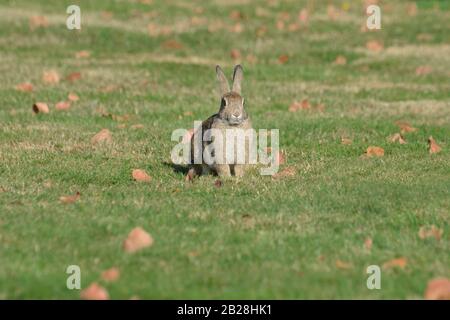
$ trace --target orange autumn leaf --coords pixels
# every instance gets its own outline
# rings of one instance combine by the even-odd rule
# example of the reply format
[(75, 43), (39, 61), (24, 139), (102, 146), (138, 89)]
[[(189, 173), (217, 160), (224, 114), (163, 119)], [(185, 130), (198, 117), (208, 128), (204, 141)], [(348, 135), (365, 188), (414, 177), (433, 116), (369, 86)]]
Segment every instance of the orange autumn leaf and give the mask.
[(396, 121), (395, 124), (401, 129), (401, 133), (406, 133), (413, 132), (417, 131), (417, 129), (411, 126), (408, 122), (402, 121)]
[(16, 90), (24, 92), (32, 92), (33, 90), (33, 85), (31, 83), (27, 82), (19, 84), (16, 86)]
[(171, 49), (178, 50), (183, 48), (183, 44), (173, 39), (170, 39), (162, 43), (163, 48), (167, 49)]
[(307, 9), (306, 8), (302, 8), (298, 15), (298, 19), (303, 25), (307, 25), (309, 21), (309, 13)]
[(383, 264), (383, 268), (388, 269), (390, 269), (395, 267), (403, 269), (406, 267), (407, 263), (407, 259), (405, 257), (401, 257), (399, 258), (393, 259)]
[(339, 65), (346, 65), (347, 61), (347, 60), (344, 56), (340, 55), (338, 56), (337, 56), (334, 62), (334, 64)]
[(145, 231), (145, 230), (140, 227), (136, 227), (129, 233), (127, 237), (124, 241), (123, 246), (124, 251), (129, 253), (133, 253), (142, 249), (152, 246), (154, 241), (151, 235)]
[(93, 144), (103, 143), (104, 142), (109, 143), (112, 141), (112, 137), (111, 132), (107, 129), (102, 129), (102, 130), (92, 137), (91, 142)]
[(102, 287), (98, 284), (94, 282), (88, 287), (80, 292), (80, 298), (84, 300), (109, 300), (109, 295), (107, 291)]
[(430, 227), (422, 226), (419, 230), (418, 234), (420, 239), (424, 239), (432, 237), (439, 241), (441, 238), (443, 234), (443, 229), (438, 228), (434, 225), (433, 225)]
[(241, 58), (241, 54), (239, 50), (235, 49), (233, 49), (230, 51), (230, 55), (233, 60), (239, 60)]
[(42, 102), (38, 102), (34, 103), (32, 108), (35, 113), (49, 113), (49, 108), (47, 104)]
[(289, 106), (289, 111), (292, 112), (296, 112), (299, 110), (306, 110), (311, 108), (311, 106), (308, 100), (309, 99), (303, 99), (301, 102), (295, 101)]
[(91, 57), (90, 56), (90, 52), (85, 50), (81, 50), (83, 51), (79, 51), (75, 53), (75, 57), (78, 59)]
[(66, 76), (66, 80), (72, 82), (76, 81), (80, 79), (81, 79), (82, 76), (80, 72), (74, 72), (70, 73), (70, 74)]
[(375, 40), (371, 40), (366, 43), (366, 48), (370, 51), (374, 52), (378, 52), (382, 51), (384, 47), (382, 43), (380, 42)]
[(335, 264), (338, 269), (345, 269), (343, 270), (351, 269), (352, 267), (352, 265), (350, 263), (346, 262), (343, 261), (338, 259), (338, 260), (335, 261)]
[(419, 76), (422, 75), (427, 75), (431, 73), (433, 69), (429, 66), (420, 66), (416, 68), (415, 73), (415, 74)]
[(57, 110), (66, 110), (70, 108), (70, 102), (66, 101), (63, 101), (56, 103), (55, 108)]
[(351, 139), (342, 137), (341, 140), (341, 144), (346, 145), (350, 145), (352, 144), (352, 140)]
[(144, 170), (140, 169), (133, 169), (132, 172), (132, 176), (135, 181), (142, 182), (150, 182), (152, 179)]
[(79, 96), (77, 94), (73, 93), (69, 93), (68, 96), (68, 100), (74, 102), (78, 101), (79, 100)]
[(373, 243), (373, 242), (372, 238), (368, 237), (367, 237), (364, 242), (364, 245), (365, 249), (370, 250), (371, 250)]
[(369, 146), (366, 151), (365, 155), (368, 157), (380, 157), (384, 156), (384, 149), (380, 147), (373, 146)]
[(427, 285), (426, 292), (425, 290), (424, 296), (426, 300), (450, 300), (450, 280), (446, 278), (437, 278), (430, 280)]
[(392, 143), (398, 142), (400, 144), (405, 144), (407, 143), (403, 136), (399, 133), (396, 133), (388, 138), (390, 142), (394, 142)]
[(49, 71), (45, 71), (42, 76), (42, 81), (46, 84), (55, 84), (59, 83), (60, 79), (59, 75), (55, 70), (51, 70)]
[(235, 24), (229, 28), (230, 32), (237, 33), (242, 33), (244, 30), (244, 28), (243, 24), (239, 23), (237, 23)]
[(432, 154), (439, 153), (442, 149), (436, 142), (431, 135), (428, 139), (428, 143), (429, 153)]
[(278, 62), (281, 64), (284, 64), (288, 62), (289, 58), (289, 56), (285, 54), (282, 55), (281, 54), (278, 58)]
[(41, 27), (47, 27), (49, 26), (49, 22), (47, 18), (44, 16), (31, 16), (29, 20), (30, 29), (34, 30), (35, 29)]
[(288, 167), (284, 169), (273, 175), (272, 176), (273, 179), (279, 179), (287, 177), (291, 177), (296, 175), (296, 169), (293, 167)]
[(119, 279), (120, 275), (120, 272), (118, 268), (114, 267), (113, 267), (109, 269), (108, 269), (103, 272), (102, 271), (101, 277), (104, 281), (111, 282), (113, 282)]
[(61, 196), (59, 199), (62, 203), (67, 204), (73, 203), (77, 201), (80, 197), (81, 196), (80, 192), (77, 192), (73, 195), (65, 196)]

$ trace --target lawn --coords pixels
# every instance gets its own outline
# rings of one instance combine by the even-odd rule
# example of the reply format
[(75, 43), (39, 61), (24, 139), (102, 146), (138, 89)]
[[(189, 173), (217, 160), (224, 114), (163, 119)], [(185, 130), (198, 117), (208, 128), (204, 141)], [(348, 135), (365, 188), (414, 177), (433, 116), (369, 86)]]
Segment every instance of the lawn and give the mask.
[[(76, 1), (81, 9), (81, 31), (66, 29), (66, 2), (54, 0), (3, 0), (0, 9), (0, 299), (80, 299), (80, 291), (66, 288), (67, 266), (80, 266), (82, 290), (95, 281), (107, 290), (111, 299), (173, 299), (422, 299), (429, 280), (438, 277), (450, 278), (450, 41), (450, 7), (446, 1), (378, 1), (382, 11), (382, 30), (363, 31), (366, 20), (364, 1), (258, 1), (254, 0), (174, 1), (152, 0)], [(244, 68), (243, 95), (255, 128), (280, 129), (280, 146), (287, 161), (279, 169), (296, 173), (276, 179), (253, 170), (243, 178), (221, 178), (205, 175), (191, 182), (185, 181), (186, 170), (171, 165), (172, 130), (192, 127), (194, 120), (204, 120), (219, 109), (219, 99), (214, 67), (219, 63), (229, 76), (238, 61)], [(153, 245), (134, 253), (123, 252), (123, 242), (134, 227), (141, 227), (155, 239)], [(368, 265), (381, 266), (381, 290), (369, 290), (366, 285)], [(139, 167), (153, 177), (149, 183), (133, 181), (131, 172)], [(121, 271), (119, 279), (110, 283), (101, 278), (102, 271), (114, 267)], [(93, 144), (91, 138), (102, 129), (110, 130), (111, 142)], [(391, 142), (389, 137), (400, 132), (398, 120), (409, 124), (402, 134), (407, 143)], [(65, 110), (56, 110), (56, 102), (67, 101), (69, 92), (80, 97)], [(34, 114), (32, 107), (35, 102), (47, 103), (51, 112)], [(369, 146), (384, 148), (384, 156), (364, 156)], [(427, 140), (431, 135), (442, 150), (430, 155)], [(419, 229), (435, 227), (440, 231), (429, 237), (419, 236)], [(81, 195), (74, 203), (62, 203), (60, 196)], [(288, 110), (294, 102), (305, 102), (295, 113)], [(32, 83), (33, 91), (17, 88), (22, 83)]]

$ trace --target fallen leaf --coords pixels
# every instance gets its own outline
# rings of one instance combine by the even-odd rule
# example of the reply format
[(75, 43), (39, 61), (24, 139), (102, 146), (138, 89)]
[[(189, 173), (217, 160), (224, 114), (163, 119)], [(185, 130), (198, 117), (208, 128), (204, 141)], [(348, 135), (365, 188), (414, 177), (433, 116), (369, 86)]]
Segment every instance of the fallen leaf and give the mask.
[(335, 261), (335, 264), (337, 268), (347, 270), (347, 269), (351, 269), (352, 267), (352, 265), (351, 264), (338, 259), (338, 260)]
[(420, 66), (416, 68), (415, 73), (415, 74), (419, 76), (422, 75), (427, 75), (431, 73), (433, 69), (429, 66)]
[(382, 43), (376, 40), (371, 40), (366, 43), (366, 48), (371, 51), (374, 52), (378, 52), (382, 51), (384, 47)]
[(24, 92), (32, 92), (33, 90), (33, 85), (31, 83), (27, 82), (19, 84), (16, 86), (16, 90)]
[(2, 193), (6, 192), (6, 189), (0, 186), (0, 193)]
[(281, 64), (284, 64), (288, 62), (289, 58), (289, 56), (285, 54), (282, 55), (281, 54), (278, 58), (278, 62)]
[(173, 39), (170, 39), (163, 42), (162, 46), (167, 49), (182, 49), (183, 47), (183, 45), (179, 42)]
[(400, 144), (405, 144), (407, 143), (403, 136), (399, 133), (395, 133), (395, 134), (389, 137), (389, 141), (394, 143), (397, 142)]
[(151, 235), (144, 230), (140, 227), (136, 227), (129, 233), (127, 239), (124, 241), (123, 246), (124, 250), (129, 253), (133, 253), (144, 248), (152, 246), (152, 245), (154, 241)]
[(425, 290), (424, 296), (426, 300), (450, 300), (450, 280), (446, 278), (437, 278), (430, 280), (427, 285), (426, 292)]
[(112, 137), (111, 132), (107, 129), (102, 129), (102, 130), (92, 137), (91, 142), (93, 144), (101, 143), (105, 142), (109, 143), (112, 141)]
[(441, 238), (443, 234), (443, 229), (438, 228), (434, 225), (433, 225), (430, 227), (422, 226), (419, 230), (418, 234), (420, 239), (425, 239), (430, 237), (434, 237), (435, 239), (439, 241)]
[(73, 195), (65, 196), (61, 196), (59, 199), (62, 203), (67, 204), (73, 203), (77, 201), (80, 197), (81, 196), (80, 192), (77, 192)]
[(152, 179), (144, 170), (140, 169), (133, 169), (132, 172), (132, 176), (135, 181), (142, 182), (150, 182)]
[(341, 144), (346, 145), (350, 145), (352, 144), (352, 140), (348, 138), (341, 138)]
[(439, 153), (442, 149), (436, 142), (431, 135), (428, 139), (428, 143), (429, 153), (432, 154)]
[(68, 75), (67, 74), (66, 80), (72, 82), (76, 81), (80, 79), (81, 79), (81, 73), (79, 72), (73, 72)]
[(273, 175), (272, 176), (273, 179), (278, 179), (282, 178), (295, 176), (296, 172), (296, 169), (293, 167), (288, 167), (284, 169), (283, 170), (278, 172)]
[(299, 12), (298, 17), (298, 19), (302, 24), (307, 25), (309, 21), (309, 13), (307, 9), (305, 8), (304, 8)]
[(68, 100), (74, 102), (78, 101), (79, 100), (79, 96), (77, 94), (73, 93), (69, 93), (68, 96)]
[(120, 275), (120, 272), (118, 268), (114, 267), (113, 267), (109, 269), (108, 269), (103, 272), (102, 271), (101, 278), (104, 280), (108, 282), (113, 282), (119, 279)]
[(339, 65), (345, 65), (347, 63), (347, 59), (344, 56), (340, 55), (338, 56), (337, 56), (334, 62), (334, 64)]
[(102, 287), (98, 284), (94, 282), (87, 288), (81, 291), (80, 294), (81, 299), (86, 300), (109, 300), (109, 295), (107, 291)]
[(373, 242), (371, 238), (369, 237), (367, 237), (364, 242), (364, 245), (365, 249), (370, 250), (371, 250)]
[(412, 3), (410, 4), (409, 4), (407, 8), (407, 12), (409, 16), (416, 16), (417, 14), (418, 9), (416, 3)]
[(49, 108), (47, 104), (42, 102), (36, 102), (33, 106), (32, 108), (35, 113), (49, 113)]
[(248, 54), (246, 57), (247, 62), (250, 64), (255, 64), (257, 61), (258, 60), (256, 56), (252, 54)]
[(54, 70), (49, 70), (51, 71), (47, 71), (43, 72), (42, 79), (42, 81), (46, 84), (55, 84), (59, 83), (60, 79), (59, 74)]
[(29, 20), (30, 29), (34, 30), (35, 29), (41, 27), (48, 27), (49, 25), (48, 19), (44, 16), (31, 16)]
[(403, 269), (406, 267), (407, 263), (407, 259), (405, 257), (401, 257), (399, 258), (393, 259), (383, 264), (383, 268), (388, 269), (390, 269), (396, 267)]
[(406, 133), (413, 132), (417, 131), (417, 129), (411, 126), (408, 122), (402, 121), (396, 121), (395, 124), (401, 129), (401, 133)]
[(232, 49), (230, 53), (230, 55), (233, 60), (237, 60), (241, 59), (241, 55), (240, 51), (236, 49)]
[(70, 102), (66, 101), (62, 101), (57, 103), (56, 104), (55, 106), (56, 110), (66, 110), (70, 108)]
[(236, 33), (240, 33), (243, 32), (244, 28), (242, 24), (241, 23), (237, 23), (235, 24), (229, 28), (230, 32)]
[(135, 124), (130, 126), (132, 127), (130, 128), (135, 129), (140, 129), (144, 128), (144, 125), (142, 124)]
[(90, 56), (90, 52), (86, 50), (81, 50), (83, 51), (79, 51), (75, 53), (75, 57), (78, 59), (91, 57)]
[(380, 157), (384, 156), (384, 149), (380, 147), (373, 146), (369, 146), (366, 151), (365, 155), (368, 157)]
[(267, 27), (263, 25), (264, 26), (259, 26), (256, 30), (256, 36), (258, 37), (262, 37), (267, 33), (268, 29)]
[(232, 10), (234, 11), (231, 11), (230, 15), (229, 15), (231, 19), (235, 20), (239, 20), (243, 19), (244, 16), (243, 16), (242, 12), (241, 12), (237, 10)]
[(303, 99), (301, 102), (295, 101), (289, 106), (289, 111), (292, 112), (296, 112), (299, 110), (303, 110), (310, 109), (311, 107), (309, 102), (308, 99)]
[(219, 179), (217, 179), (214, 184), (215, 187), (218, 188), (222, 187), (222, 181)]

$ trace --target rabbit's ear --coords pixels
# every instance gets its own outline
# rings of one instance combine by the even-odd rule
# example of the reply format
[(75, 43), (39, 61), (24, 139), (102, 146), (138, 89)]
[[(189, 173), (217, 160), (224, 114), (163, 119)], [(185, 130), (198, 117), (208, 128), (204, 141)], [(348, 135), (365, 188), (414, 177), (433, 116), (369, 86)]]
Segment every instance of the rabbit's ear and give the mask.
[(217, 79), (218, 79), (220, 87), (220, 92), (222, 96), (230, 91), (230, 89), (228, 81), (222, 69), (217, 64), (216, 69)]
[(235, 93), (241, 94), (241, 85), (243, 78), (243, 69), (241, 65), (236, 65), (234, 69), (233, 78), (233, 82), (232, 91), (237, 92)]

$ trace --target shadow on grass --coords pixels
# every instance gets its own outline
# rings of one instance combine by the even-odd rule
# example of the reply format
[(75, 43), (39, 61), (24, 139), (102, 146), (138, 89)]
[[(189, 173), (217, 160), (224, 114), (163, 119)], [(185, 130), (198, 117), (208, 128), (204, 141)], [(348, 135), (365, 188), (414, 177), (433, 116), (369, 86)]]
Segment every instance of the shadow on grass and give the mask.
[(184, 175), (186, 175), (187, 174), (189, 170), (189, 166), (187, 165), (183, 165), (175, 164), (168, 162), (163, 162), (163, 164), (167, 166), (172, 168), (175, 173), (180, 173)]

